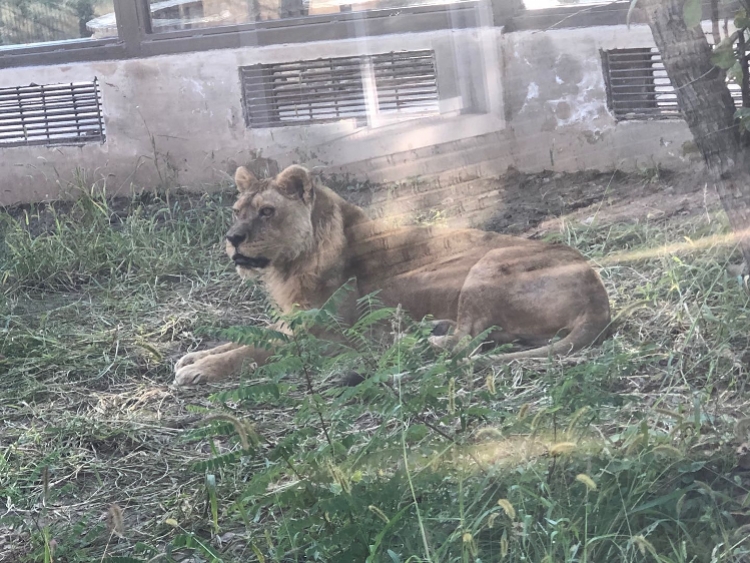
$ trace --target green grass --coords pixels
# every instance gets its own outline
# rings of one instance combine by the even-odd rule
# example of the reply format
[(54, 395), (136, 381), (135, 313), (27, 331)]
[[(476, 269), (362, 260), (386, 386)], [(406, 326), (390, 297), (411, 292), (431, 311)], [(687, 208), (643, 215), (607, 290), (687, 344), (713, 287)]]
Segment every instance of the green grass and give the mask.
[[(171, 388), (173, 361), (184, 352), (219, 338), (223, 329), (261, 324), (266, 318), (263, 294), (251, 284), (239, 284), (221, 248), (231, 194), (197, 197), (175, 193), (114, 201), (88, 194), (72, 205), (34, 206), (0, 216), (0, 386), (0, 561), (51, 561), (192, 561), (473, 562), (739, 562), (748, 560), (748, 476), (735, 452), (747, 436), (748, 292), (724, 270), (732, 252), (721, 215), (713, 213), (610, 226), (569, 224), (553, 238), (578, 247), (598, 266), (618, 316), (615, 335), (601, 346), (564, 359), (467, 368), (425, 346), (424, 329), (393, 311), (382, 312), (363, 302), (365, 320), (389, 319), (405, 337), (384, 342), (370, 340), (367, 321), (348, 335), (352, 344), (331, 358), (305, 330), (268, 366), (235, 382), (193, 390)], [(365, 384), (342, 390), (334, 384), (352, 368), (368, 376)], [(332, 322), (324, 310), (295, 317), (303, 325)], [(256, 339), (259, 331), (239, 328), (229, 331), (235, 338)], [(391, 382), (398, 373), (408, 376), (399, 385)]]

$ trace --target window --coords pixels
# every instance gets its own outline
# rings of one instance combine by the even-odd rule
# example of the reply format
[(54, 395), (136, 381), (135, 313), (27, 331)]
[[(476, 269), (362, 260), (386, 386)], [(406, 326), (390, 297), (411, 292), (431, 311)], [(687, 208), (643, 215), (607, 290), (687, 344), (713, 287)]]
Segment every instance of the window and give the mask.
[(263, 21), (347, 12), (408, 7), (412, 6), (450, 4), (462, 1), (460, 0), (353, 0), (349, 1), (335, 0), (150, 0), (151, 27), (152, 33), (189, 29), (259, 22)]
[[(113, 0), (0, 0), (0, 46), (5, 47), (93, 38), (117, 36), (117, 30), (114, 24)], [(111, 14), (112, 24), (108, 29), (97, 29), (96, 25), (91, 25), (93, 20), (106, 14)]]
[[(608, 106), (617, 120), (670, 119), (681, 119), (676, 94), (662, 62), (660, 54), (656, 48), (643, 48), (617, 49), (602, 52), (603, 64), (607, 89)], [(729, 79), (728, 86), (737, 107), (741, 106), (741, 92), (739, 86)]]
[(44, 144), (48, 145), (90, 142), (103, 142), (105, 138), (101, 107), (101, 97), (98, 83), (96, 79), (90, 82), (63, 84), (22, 86), (7, 88), (0, 88), (0, 147)]
[(365, 2), (343, 4), (333, 0), (0, 0), (0, 54), (3, 68), (62, 64), (87, 61), (116, 60), (248, 46), (259, 46), (326, 41), (447, 29), (461, 29), (479, 27), (483, 18), (479, 0), (369, 0)]
[(246, 122), (248, 126), (257, 128), (301, 124), (320, 123), (352, 118), (364, 121), (395, 114), (429, 114), (438, 112), (438, 96), (434, 52), (429, 50), (335, 58), (272, 64), (263, 64), (240, 67)]
[(172, 31), (252, 22), (256, 21), (254, 5), (259, 3), (251, 0), (150, 0), (151, 32), (158, 33)]

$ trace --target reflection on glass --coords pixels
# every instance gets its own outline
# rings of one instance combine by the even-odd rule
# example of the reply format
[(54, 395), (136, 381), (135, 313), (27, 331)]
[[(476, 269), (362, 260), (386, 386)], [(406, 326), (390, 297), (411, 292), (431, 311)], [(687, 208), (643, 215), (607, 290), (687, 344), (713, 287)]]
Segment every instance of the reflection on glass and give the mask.
[(603, 0), (524, 0), (524, 6), (526, 10), (537, 10), (555, 8), (570, 6), (582, 5), (601, 4)]
[(452, 3), (456, 0), (151, 0), (152, 31), (156, 33), (176, 30), (227, 25), (322, 14), (435, 4)]
[(14, 46), (116, 36), (117, 32), (116, 25), (100, 29), (89, 25), (101, 16), (109, 16), (114, 24), (113, 0), (0, 0), (0, 48), (4, 46)]

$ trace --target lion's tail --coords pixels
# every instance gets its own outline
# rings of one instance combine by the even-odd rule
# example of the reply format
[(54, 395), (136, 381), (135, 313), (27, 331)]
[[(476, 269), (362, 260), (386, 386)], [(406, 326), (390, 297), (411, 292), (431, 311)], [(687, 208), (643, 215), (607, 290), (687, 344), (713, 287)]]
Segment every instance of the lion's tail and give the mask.
[(494, 354), (482, 356), (484, 360), (505, 362), (519, 359), (564, 356), (585, 347), (599, 342), (608, 336), (611, 329), (611, 324), (609, 318), (601, 322), (593, 322), (589, 319), (582, 318), (565, 337), (549, 345), (527, 350), (502, 354)]

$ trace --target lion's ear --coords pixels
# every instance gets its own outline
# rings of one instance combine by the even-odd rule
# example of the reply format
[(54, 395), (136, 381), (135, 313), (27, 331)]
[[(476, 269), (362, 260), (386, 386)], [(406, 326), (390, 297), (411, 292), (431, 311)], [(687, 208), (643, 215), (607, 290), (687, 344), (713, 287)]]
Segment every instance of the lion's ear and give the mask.
[(301, 199), (306, 203), (311, 203), (313, 199), (313, 182), (307, 169), (298, 165), (292, 165), (283, 170), (277, 177), (275, 182), (278, 189), (288, 196)]
[(258, 181), (254, 174), (243, 166), (237, 168), (235, 175), (235, 183), (239, 192), (241, 193), (250, 191), (252, 188)]

